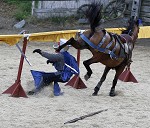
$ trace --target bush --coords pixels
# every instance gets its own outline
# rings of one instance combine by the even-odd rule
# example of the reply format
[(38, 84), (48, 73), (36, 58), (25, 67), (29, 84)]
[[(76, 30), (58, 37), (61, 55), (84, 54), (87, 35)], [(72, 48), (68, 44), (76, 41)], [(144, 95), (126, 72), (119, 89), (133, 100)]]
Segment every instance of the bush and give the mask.
[(20, 20), (18, 21), (25, 19), (30, 16), (31, 16), (31, 13), (32, 1), (25, 1), (21, 0), (23, 1), (19, 0), (5, 0), (6, 3), (10, 4), (14, 4), (15, 5), (17, 9), (14, 15), (16, 20)]

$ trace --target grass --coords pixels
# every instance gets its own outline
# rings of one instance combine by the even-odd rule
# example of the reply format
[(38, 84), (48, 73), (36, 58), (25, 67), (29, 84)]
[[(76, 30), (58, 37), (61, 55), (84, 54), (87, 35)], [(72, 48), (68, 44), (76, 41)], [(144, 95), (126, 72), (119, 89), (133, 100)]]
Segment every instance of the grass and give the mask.
[(57, 16), (49, 18), (49, 21), (52, 23), (56, 24), (60, 24), (65, 25), (67, 23), (73, 23), (76, 19), (76, 17), (72, 15), (73, 16), (65, 16), (61, 17)]
[(66, 27), (65, 28), (69, 25), (70, 25), (71, 23), (72, 27), (77, 24), (77, 21), (75, 17), (74, 16), (62, 17), (56, 16), (58, 17), (54, 16), (56, 17), (52, 17), (44, 19), (39, 19), (35, 17), (32, 17), (27, 20), (28, 23), (41, 26), (45, 27), (52, 26), (56, 26), (60, 28)]
[[(55, 16), (45, 19), (41, 20), (43, 19), (38, 19), (35, 17), (31, 15), (32, 3), (32, 1), (30, 0), (3, 0), (4, 2), (8, 4), (13, 5), (17, 8), (16, 9), (13, 15), (13, 16), (16, 20), (20, 21), (24, 19), (28, 22), (30, 23), (37, 24), (43, 24), (44, 21), (49, 22), (55, 25), (59, 25), (64, 26), (66, 25), (64, 24), (73, 23), (77, 20), (75, 16), (62, 16), (64, 17), (59, 16)], [(38, 3), (38, 2), (37, 0), (36, 3), (36, 7)]]
[(26, 18), (31, 16), (31, 11), (32, 1), (28, 1), (18, 0), (4, 0), (6, 3), (15, 5), (17, 9), (16, 10), (14, 14), (15, 19), (19, 21), (25, 19), (26, 19)]

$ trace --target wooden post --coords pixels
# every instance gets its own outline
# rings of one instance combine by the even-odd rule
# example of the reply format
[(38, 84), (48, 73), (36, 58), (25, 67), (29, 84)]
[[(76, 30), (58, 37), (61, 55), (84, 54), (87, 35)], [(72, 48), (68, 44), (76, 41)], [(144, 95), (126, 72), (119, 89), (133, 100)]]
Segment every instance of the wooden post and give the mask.
[[(24, 90), (21, 85), (21, 80), (20, 80), (22, 72), (23, 64), (24, 60), (24, 56), (22, 55), (21, 54), (20, 64), (19, 65), (17, 79), (14, 84), (1, 94), (11, 94), (12, 97), (26, 97), (27, 99), (27, 96)], [(27, 43), (27, 37), (24, 37), (23, 45), (22, 52), (25, 54)]]
[(138, 83), (138, 82), (131, 72), (130, 70), (130, 66), (129, 68), (126, 68), (120, 75), (118, 79), (124, 82), (131, 82)]
[(35, 5), (35, 1), (32, 1), (32, 9), (31, 14), (33, 17), (34, 13)]
[(139, 18), (139, 14), (141, 5), (141, 0), (133, 0), (131, 13), (131, 17), (135, 17)]

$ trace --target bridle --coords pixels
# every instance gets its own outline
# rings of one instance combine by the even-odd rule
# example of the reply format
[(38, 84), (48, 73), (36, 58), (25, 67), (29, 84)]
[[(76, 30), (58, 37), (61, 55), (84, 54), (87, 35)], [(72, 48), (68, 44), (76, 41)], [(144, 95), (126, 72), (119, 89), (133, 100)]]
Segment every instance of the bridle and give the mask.
[[(131, 38), (132, 38), (133, 41), (133, 37), (132, 37), (132, 34), (134, 37), (137, 38), (137, 35), (135, 35), (135, 33), (133, 31), (134, 28), (136, 27), (134, 26), (134, 28), (131, 30), (131, 29), (129, 30), (128, 35), (130, 35)], [(130, 35), (131, 34), (131, 35)]]

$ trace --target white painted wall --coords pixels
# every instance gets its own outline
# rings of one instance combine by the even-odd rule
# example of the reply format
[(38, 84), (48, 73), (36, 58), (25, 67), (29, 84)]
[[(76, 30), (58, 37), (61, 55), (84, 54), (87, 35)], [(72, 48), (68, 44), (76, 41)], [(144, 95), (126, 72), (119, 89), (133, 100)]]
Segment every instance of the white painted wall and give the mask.
[[(68, 1), (62, 0), (58, 1), (59, 0), (55, 1), (39, 1), (38, 6), (38, 8), (35, 8), (35, 6), (32, 6), (33, 10), (32, 8), (33, 12), (32, 10), (33, 15), (34, 15), (39, 18), (46, 18), (56, 15), (54, 16), (58, 15), (60, 16), (67, 15), (71, 15), (75, 13), (76, 13), (77, 10), (81, 5), (86, 4), (92, 3), (94, 0), (73, 0)], [(96, 1), (100, 2), (101, 1), (101, 2), (104, 6), (107, 5), (110, 0), (95, 0)]]
[[(55, 8), (67, 8), (65, 7), (70, 8), (77, 8), (82, 5), (85, 4), (93, 2), (93, 0), (81, 0), (75, 1), (77, 0), (67, 1), (63, 1), (59, 0), (61, 1), (41, 1), (41, 2), (39, 6), (39, 8), (51, 9), (52, 7), (52, 9)], [(110, 0), (94, 0), (97, 1), (101, 1), (101, 4), (102, 2), (105, 6), (109, 1)]]

